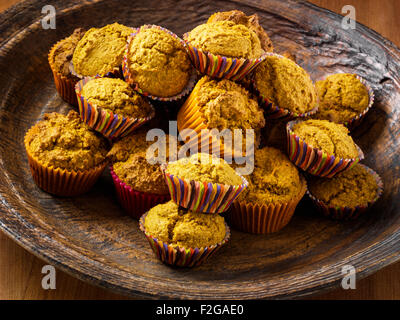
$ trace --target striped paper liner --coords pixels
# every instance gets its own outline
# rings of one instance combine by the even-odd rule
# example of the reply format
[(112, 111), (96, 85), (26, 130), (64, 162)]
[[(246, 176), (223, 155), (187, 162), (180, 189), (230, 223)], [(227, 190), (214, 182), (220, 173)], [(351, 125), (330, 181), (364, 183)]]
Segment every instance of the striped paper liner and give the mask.
[(33, 179), (39, 188), (51, 194), (59, 196), (69, 197), (83, 194), (89, 191), (102, 174), (107, 165), (106, 161), (93, 168), (83, 171), (65, 170), (67, 169), (56, 168), (42, 165), (29, 151), (27, 138), (29, 131), (25, 134), (24, 142), (26, 151), (31, 172)]
[[(308, 117), (314, 114), (318, 111), (318, 100), (315, 107), (308, 112), (304, 113), (293, 112), (287, 109), (283, 106), (279, 106), (270, 101), (268, 98), (261, 94), (257, 87), (255, 79), (253, 77), (252, 82), (253, 88), (256, 93), (258, 97), (259, 102), (265, 111), (265, 117), (269, 119), (274, 119), (291, 120), (297, 118), (303, 118)], [(281, 55), (273, 53), (267, 53), (266, 56), (273, 56), (287, 59)]]
[(287, 128), (287, 135), (288, 155), (290, 160), (297, 166), (303, 170), (313, 175), (322, 177), (331, 178), (340, 173), (350, 169), (365, 157), (361, 149), (356, 145), (359, 153), (358, 157), (353, 159), (347, 159), (335, 157), (334, 155), (330, 155), (317, 148), (314, 148), (306, 143), (303, 139), (296, 135), (292, 130), (293, 126), (302, 120), (295, 120), (287, 123), (286, 130)]
[(172, 200), (180, 206), (192, 211), (206, 213), (221, 213), (227, 211), (233, 202), (244, 189), (248, 186), (248, 182), (244, 177), (240, 176), (243, 183), (240, 185), (227, 185), (215, 183), (209, 183), (183, 179), (166, 172), (167, 168), (167, 164), (160, 165), (172, 199)]
[(156, 25), (143, 25), (142, 27), (136, 28), (135, 32), (131, 34), (128, 38), (122, 64), (122, 71), (125, 81), (131, 85), (135, 91), (139, 92), (140, 94), (149, 98), (153, 100), (164, 101), (173, 101), (178, 100), (190, 93), (194, 86), (197, 79), (197, 73), (195, 69), (193, 69), (190, 77), (187, 84), (183, 90), (178, 94), (173, 96), (167, 97), (162, 97), (153, 95), (143, 90), (139, 87), (138, 83), (135, 82), (129, 69), (128, 62), (129, 50), (130, 44), (132, 40), (141, 30), (155, 28), (164, 31), (182, 43), (185, 48), (187, 44), (174, 33), (167, 29)]
[(87, 77), (81, 80), (76, 84), (75, 89), (78, 101), (79, 111), (81, 118), (88, 126), (104, 135), (106, 137), (113, 140), (125, 136), (129, 134), (150, 120), (155, 116), (155, 108), (148, 102), (152, 109), (151, 113), (148, 117), (142, 118), (133, 118), (113, 113), (113, 112), (97, 106), (90, 104), (81, 94), (82, 89), (85, 84), (94, 78)]
[(298, 204), (306, 192), (307, 186), (305, 179), (301, 177), (303, 187), (298, 196), (285, 203), (267, 204), (250, 203), (248, 202), (238, 200), (234, 201), (230, 211), (229, 217), (232, 227), (233, 228), (245, 232), (255, 234), (267, 234), (277, 232), (286, 226), (290, 221)]
[(220, 242), (214, 245), (200, 248), (187, 248), (175, 246), (169, 244), (161, 241), (147, 232), (144, 225), (147, 214), (146, 212), (139, 220), (139, 225), (140, 229), (145, 235), (153, 251), (160, 260), (166, 264), (179, 267), (192, 267), (199, 266), (218, 251), (221, 247), (227, 243), (230, 238), (230, 229), (225, 222), (226, 232), (224, 239)]
[(124, 209), (126, 213), (136, 219), (138, 219), (146, 212), (151, 208), (159, 204), (167, 202), (171, 199), (169, 194), (164, 195), (160, 194), (154, 194), (150, 193), (142, 192), (135, 190), (125, 183), (121, 181), (113, 169), (113, 166), (110, 166), (110, 171), (113, 181), (118, 199), (120, 204)]
[(324, 215), (335, 220), (352, 220), (357, 218), (363, 213), (371, 206), (380, 198), (382, 194), (384, 189), (382, 180), (376, 172), (370, 168), (362, 164), (359, 164), (367, 170), (370, 174), (374, 176), (378, 188), (377, 193), (374, 199), (367, 203), (359, 205), (355, 207), (339, 206), (335, 206), (329, 205), (320, 200), (313, 196), (309, 190), (306, 192), (318, 210), (320, 212)]
[(186, 43), (186, 48), (193, 64), (200, 73), (208, 75), (215, 78), (223, 78), (235, 81), (240, 81), (256, 67), (260, 63), (264, 60), (268, 53), (263, 53), (260, 58), (255, 59), (233, 58), (215, 54), (201, 50), (192, 45), (187, 39), (188, 37), (188, 33), (184, 33), (183, 38)]

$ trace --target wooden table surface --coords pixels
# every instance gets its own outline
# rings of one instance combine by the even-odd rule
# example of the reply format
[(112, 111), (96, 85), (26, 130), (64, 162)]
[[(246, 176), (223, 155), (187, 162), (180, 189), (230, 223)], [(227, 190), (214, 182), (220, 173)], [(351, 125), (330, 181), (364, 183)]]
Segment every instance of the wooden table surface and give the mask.
[[(41, 271), (45, 263), (16, 244), (0, 231), (0, 299), (127, 299), (125, 297), (97, 287), (90, 285), (57, 270), (55, 290), (43, 290), (41, 284), (43, 275)], [(312, 3), (339, 13), (344, 5), (351, 4), (356, 8), (356, 20), (375, 30), (390, 40), (398, 46), (400, 46), (400, 7), (400, 0), (311, 0)], [(356, 290), (350, 290), (338, 289), (312, 298), (315, 299), (400, 299), (400, 261), (383, 269), (365, 279), (356, 282)], [(19, 1), (17, 0), (0, 0), (0, 12)]]

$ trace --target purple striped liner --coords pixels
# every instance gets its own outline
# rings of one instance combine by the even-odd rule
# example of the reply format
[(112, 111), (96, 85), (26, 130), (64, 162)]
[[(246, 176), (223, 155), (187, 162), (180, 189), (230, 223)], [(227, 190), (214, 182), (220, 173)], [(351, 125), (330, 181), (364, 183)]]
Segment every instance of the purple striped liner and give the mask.
[(166, 172), (167, 164), (162, 164), (161, 168), (164, 174), (164, 177), (171, 195), (171, 199), (180, 206), (192, 211), (212, 214), (217, 213), (221, 213), (227, 211), (233, 202), (238, 196), (248, 185), (247, 180), (242, 176), (240, 176), (243, 183), (240, 185), (226, 185), (215, 183), (209, 183), (183, 179)]
[(224, 239), (219, 243), (207, 247), (197, 248), (187, 248), (171, 245), (161, 241), (147, 232), (144, 226), (145, 220), (147, 213), (141, 216), (139, 223), (140, 230), (144, 233), (153, 251), (160, 260), (166, 264), (179, 267), (193, 267), (198, 266), (205, 262), (210, 257), (218, 251), (221, 247), (227, 243), (230, 238), (230, 230), (227, 224), (225, 222), (226, 232)]
[(367, 170), (370, 174), (374, 176), (376, 182), (378, 187), (377, 193), (374, 199), (367, 203), (361, 204), (355, 207), (339, 206), (335, 206), (329, 205), (320, 200), (313, 196), (309, 190), (306, 192), (311, 199), (319, 212), (328, 217), (337, 220), (350, 220), (355, 219), (363, 213), (371, 206), (380, 198), (382, 194), (384, 189), (382, 180), (380, 176), (376, 172), (370, 168), (362, 164), (358, 164)]
[(141, 30), (154, 28), (164, 31), (175, 38), (180, 41), (186, 49), (186, 43), (181, 39), (174, 33), (167, 29), (156, 25), (144, 25), (139, 28), (136, 28), (135, 31), (128, 38), (122, 64), (122, 73), (124, 78), (126, 82), (130, 84), (134, 90), (138, 92), (142, 95), (147, 97), (153, 100), (164, 101), (173, 101), (178, 100), (183, 97), (190, 93), (194, 86), (196, 82), (197, 78), (197, 71), (193, 68), (191, 75), (187, 84), (185, 88), (178, 94), (174, 96), (166, 97), (161, 97), (153, 95), (141, 89), (138, 84), (134, 80), (129, 69), (128, 62), (129, 50), (130, 44), (132, 40)]
[(289, 121), (286, 127), (287, 133), (288, 157), (297, 166), (303, 170), (313, 175), (321, 177), (331, 178), (340, 173), (350, 169), (356, 165), (360, 160), (364, 159), (364, 155), (361, 149), (357, 146), (359, 153), (359, 157), (352, 159), (345, 159), (336, 157), (328, 154), (319, 149), (313, 147), (309, 145), (292, 131), (293, 126), (297, 123), (301, 122), (301, 120)]
[(155, 108), (148, 102), (152, 109), (151, 113), (148, 117), (142, 118), (136, 118), (126, 117), (122, 115), (116, 114), (111, 111), (105, 109), (91, 104), (81, 95), (82, 88), (89, 81), (99, 77), (98, 75), (94, 78), (88, 77), (81, 80), (75, 85), (75, 91), (77, 96), (79, 111), (81, 118), (89, 127), (102, 134), (106, 137), (113, 140), (128, 135), (145, 123), (152, 119), (155, 115)]
[(255, 59), (235, 58), (228, 57), (207, 52), (192, 46), (188, 40), (188, 33), (184, 33), (183, 38), (186, 43), (186, 48), (194, 66), (200, 73), (208, 75), (215, 78), (223, 78), (235, 81), (240, 81), (256, 67), (260, 63), (264, 60), (268, 53), (263, 53), (260, 58)]
[[(293, 112), (287, 109), (282, 106), (278, 106), (269, 100), (268, 98), (261, 94), (257, 87), (255, 79), (254, 80), (254, 76), (252, 80), (252, 85), (255, 92), (258, 97), (259, 103), (263, 108), (265, 110), (265, 114), (266, 118), (270, 119), (274, 119), (291, 120), (297, 118), (303, 118), (308, 117), (314, 114), (318, 111), (318, 100), (315, 108), (305, 113), (301, 113)], [(275, 56), (281, 58), (286, 58), (281, 55), (274, 53), (267, 53), (266, 56)]]

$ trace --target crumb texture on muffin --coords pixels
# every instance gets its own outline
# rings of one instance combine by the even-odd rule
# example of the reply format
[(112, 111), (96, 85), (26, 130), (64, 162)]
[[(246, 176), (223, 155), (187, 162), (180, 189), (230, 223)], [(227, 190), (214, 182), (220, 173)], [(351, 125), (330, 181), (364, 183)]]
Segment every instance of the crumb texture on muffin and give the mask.
[(333, 155), (340, 158), (349, 159), (357, 158), (359, 154), (356, 146), (353, 140), (349, 134), (349, 130), (345, 126), (326, 120), (318, 120), (313, 119), (300, 122), (294, 125), (292, 130), (296, 135), (300, 137), (308, 144), (313, 147), (321, 150), (330, 155)]
[(29, 153), (44, 166), (77, 171), (84, 171), (95, 167), (105, 161), (106, 155), (108, 151), (108, 145), (105, 139), (89, 129), (81, 120), (78, 114), (74, 111), (70, 111), (67, 115), (56, 113), (45, 114), (43, 119), (30, 129), (27, 134), (27, 148)]
[(216, 214), (206, 214), (183, 210), (176, 205), (172, 200), (166, 203), (158, 205), (150, 209), (145, 219), (144, 226), (147, 232), (154, 237), (170, 245), (188, 248), (200, 248), (218, 244), (225, 238), (226, 228), (224, 218)]
[(330, 179), (318, 178), (311, 178), (308, 184), (309, 191), (312, 195), (326, 204), (332, 206), (353, 208), (357, 206), (366, 205), (374, 200), (378, 191), (378, 186), (375, 177), (362, 166), (358, 164), (352, 168)]
[(272, 56), (268, 56), (264, 61), (259, 64), (256, 68), (254, 77), (256, 86), (259, 93), (271, 102), (280, 107), (296, 113), (305, 113), (314, 109), (317, 105), (317, 97), (313, 83), (307, 72), (290, 59), (284, 57)]
[(155, 96), (164, 97), (168, 97), (176, 95), (182, 92), (187, 85), (191, 75), (192, 69), (190, 60), (182, 43), (167, 32), (156, 28), (151, 28), (147, 29), (141, 29), (132, 40), (129, 47), (128, 65), (133, 81), (137, 83), (140, 89)]
[(103, 108), (114, 113), (135, 118), (144, 118), (150, 115), (153, 110), (150, 105), (142, 96), (137, 93), (124, 81), (120, 79), (108, 78), (98, 78), (89, 81), (82, 87), (81, 95), (90, 103), (95, 106)]

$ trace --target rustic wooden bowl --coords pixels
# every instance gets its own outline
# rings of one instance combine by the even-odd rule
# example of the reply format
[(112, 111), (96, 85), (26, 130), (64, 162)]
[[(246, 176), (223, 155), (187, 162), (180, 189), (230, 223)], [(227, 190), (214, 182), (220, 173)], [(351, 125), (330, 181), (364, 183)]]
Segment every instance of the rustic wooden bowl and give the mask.
[[(130, 295), (158, 298), (223, 298), (229, 299), (301, 297), (339, 286), (342, 276), (342, 266), (350, 264), (356, 267), (358, 280), (399, 259), (400, 243), (400, 131), (400, 50), (375, 32), (361, 25), (355, 30), (342, 30), (340, 16), (306, 3), (276, 0), (266, 1), (193, 1), (177, 2), (172, 0), (156, 1), (100, 1), (93, 3), (74, 0), (60, 1), (56, 6), (56, 30), (41, 28), (41, 8), (49, 2), (45, 0), (27, 0), (16, 5), (0, 16), (0, 167), (0, 226), (2, 230), (29, 251), (78, 278)], [(341, 71), (356, 72), (368, 81), (376, 92), (376, 103), (354, 134), (355, 139), (366, 154), (365, 163), (379, 173), (384, 181), (385, 191), (379, 202), (366, 214), (355, 221), (342, 222), (332, 221), (317, 214), (307, 199), (302, 201), (290, 224), (278, 233), (264, 236), (247, 234), (233, 231), (230, 243), (207, 263), (195, 269), (174, 269), (161, 264), (155, 257), (138, 226), (138, 222), (125, 215), (118, 205), (109, 173), (104, 174), (91, 192), (83, 196), (68, 199), (54, 197), (39, 190), (32, 180), (23, 145), (24, 132), (48, 111), (66, 112), (71, 108), (57, 94), (47, 60), (47, 53), (55, 42), (71, 33), (75, 27), (99, 26), (116, 21), (133, 26), (149, 23), (165, 26), (179, 35), (204, 22), (212, 12), (240, 8), (248, 13), (258, 12), (262, 24), (268, 31), (278, 51), (290, 50), (315, 79), (329, 73)]]

